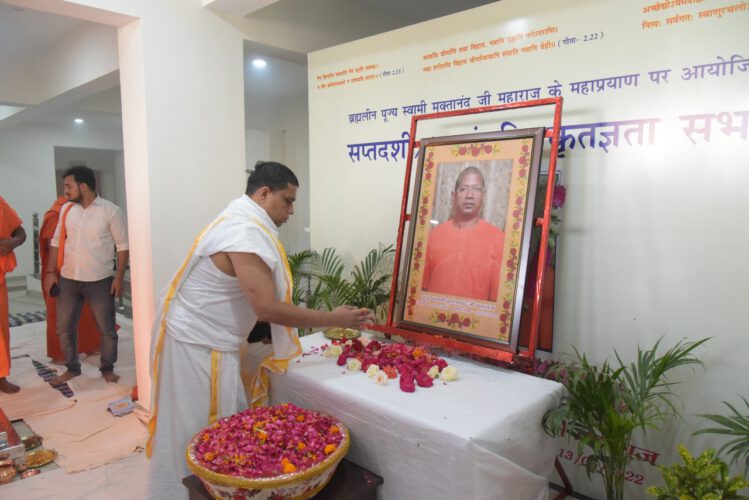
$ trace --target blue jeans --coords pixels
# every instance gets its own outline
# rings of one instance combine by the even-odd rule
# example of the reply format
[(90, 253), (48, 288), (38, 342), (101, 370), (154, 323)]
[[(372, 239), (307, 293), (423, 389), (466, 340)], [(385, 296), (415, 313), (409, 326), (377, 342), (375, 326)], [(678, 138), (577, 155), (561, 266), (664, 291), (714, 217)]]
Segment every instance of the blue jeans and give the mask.
[(72, 373), (80, 374), (81, 367), (78, 355), (78, 341), (77, 334), (80, 315), (84, 300), (90, 305), (96, 324), (102, 333), (101, 340), (101, 349), (100, 372), (112, 372), (117, 358), (118, 336), (115, 329), (115, 305), (114, 296), (110, 293), (113, 276), (102, 280), (90, 282), (72, 280), (61, 277), (58, 286), (60, 291), (56, 298), (57, 306), (57, 322), (56, 327), (67, 369)]

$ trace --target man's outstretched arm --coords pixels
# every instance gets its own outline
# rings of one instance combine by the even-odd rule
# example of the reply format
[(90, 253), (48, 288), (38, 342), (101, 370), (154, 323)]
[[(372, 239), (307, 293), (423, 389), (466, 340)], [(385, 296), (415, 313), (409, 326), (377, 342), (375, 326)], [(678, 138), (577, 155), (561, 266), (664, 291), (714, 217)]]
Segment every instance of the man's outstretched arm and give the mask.
[(287, 326), (307, 328), (316, 327), (339, 327), (361, 329), (374, 322), (374, 317), (371, 311), (365, 308), (356, 308), (352, 306), (341, 306), (330, 312), (314, 310), (289, 304), (277, 299), (273, 277), (270, 269), (261, 258), (254, 254), (244, 253), (227, 253), (235, 274), (239, 280), (242, 290), (258, 316), (258, 320)]

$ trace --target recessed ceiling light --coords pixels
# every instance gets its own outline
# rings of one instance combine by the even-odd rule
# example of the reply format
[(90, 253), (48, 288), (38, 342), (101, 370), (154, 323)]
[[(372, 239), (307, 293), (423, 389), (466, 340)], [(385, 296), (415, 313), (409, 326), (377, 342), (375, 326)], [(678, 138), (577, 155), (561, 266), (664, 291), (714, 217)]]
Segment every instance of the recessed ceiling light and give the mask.
[(74, 123), (79, 124), (83, 124), (84, 122), (85, 121), (81, 118), (75, 118), (74, 121)]
[(267, 64), (266, 60), (259, 58), (257, 58), (252, 61), (253, 66), (257, 68), (263, 68), (267, 66)]

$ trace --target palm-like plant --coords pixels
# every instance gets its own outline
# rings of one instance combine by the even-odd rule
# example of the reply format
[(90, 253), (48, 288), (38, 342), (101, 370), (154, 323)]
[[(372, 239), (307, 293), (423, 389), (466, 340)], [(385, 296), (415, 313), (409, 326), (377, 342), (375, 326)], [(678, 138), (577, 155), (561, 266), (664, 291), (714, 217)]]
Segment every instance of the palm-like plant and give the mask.
[(362, 262), (354, 266), (351, 272), (347, 273), (349, 267), (343, 258), (337, 254), (335, 248), (326, 248), (320, 253), (309, 250), (288, 256), (294, 281), (294, 292), (292, 296), (295, 304), (305, 303), (308, 308), (332, 310), (341, 305), (347, 304), (359, 307), (367, 307), (382, 316), (390, 296), (390, 287), (394, 253), (392, 245), (371, 250)]
[(390, 297), (390, 289), (394, 252), (392, 245), (371, 250), (362, 262), (353, 267), (350, 294), (348, 298), (348, 303), (360, 307), (365, 307), (372, 310), (377, 315), (381, 317), (385, 309), (385, 305)]
[(729, 436), (733, 438), (722, 446), (718, 451), (718, 455), (726, 451), (731, 458), (730, 464), (737, 463), (743, 458), (745, 466), (744, 471), (744, 476), (749, 476), (749, 403), (746, 398), (742, 398), (747, 409), (747, 415), (741, 414), (734, 406), (724, 400), (723, 404), (731, 410), (732, 415), (727, 416), (711, 414), (705, 414), (699, 415), (719, 425), (717, 427), (713, 427), (697, 431), (695, 434), (717, 434)]
[(316, 254), (310, 250), (305, 250), (294, 254), (289, 254), (287, 258), (293, 281), (292, 302), (297, 305), (303, 303), (309, 293), (310, 281), (312, 277), (311, 262), (312, 257)]
[(638, 345), (636, 362), (625, 364), (615, 350), (615, 355), (618, 366), (614, 367), (607, 361), (599, 366), (592, 364), (585, 355), (575, 351), (576, 355), (572, 362), (560, 363), (551, 369), (548, 376), (562, 382), (568, 391), (558, 407), (546, 413), (543, 419), (544, 430), (551, 436), (559, 436), (566, 427), (570, 435), (578, 440), (578, 451), (589, 450), (586, 465), (588, 475), (598, 473), (602, 475), (607, 499), (623, 499), (623, 488), (626, 465), (635, 458), (630, 453), (631, 436), (635, 429), (658, 429), (668, 417), (679, 414), (671, 400), (674, 396), (672, 389), (674, 383), (667, 380), (667, 374), (677, 366), (701, 364), (692, 352), (709, 339), (694, 342), (681, 341), (662, 355), (657, 355), (660, 339), (650, 350), (642, 350)]

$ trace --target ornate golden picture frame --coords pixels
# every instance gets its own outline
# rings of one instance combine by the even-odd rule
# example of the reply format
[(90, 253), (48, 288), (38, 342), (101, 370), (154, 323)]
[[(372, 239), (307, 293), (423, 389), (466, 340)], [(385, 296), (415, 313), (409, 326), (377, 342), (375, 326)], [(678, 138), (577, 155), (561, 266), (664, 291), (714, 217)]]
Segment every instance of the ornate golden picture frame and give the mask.
[(529, 129), (424, 139), (420, 144), (418, 167), (415, 174), (413, 202), (406, 254), (398, 292), (397, 327), (451, 336), (476, 343), (515, 350), (517, 344), (530, 238), (544, 136), (544, 128)]

